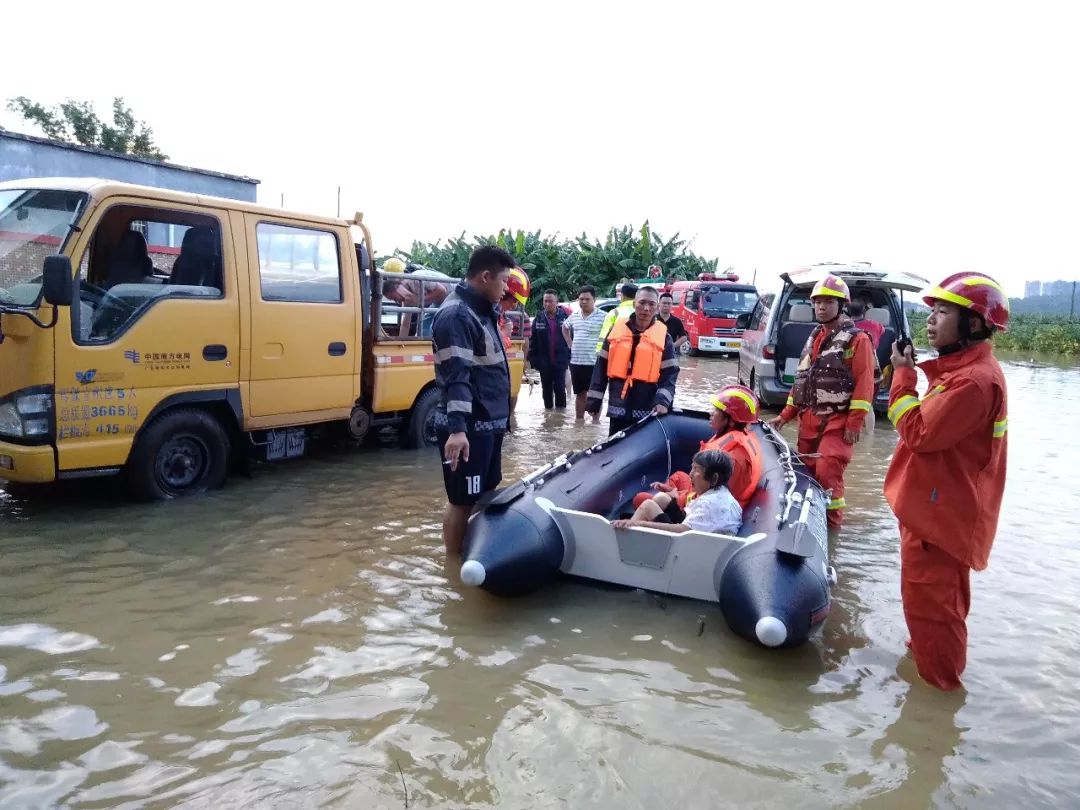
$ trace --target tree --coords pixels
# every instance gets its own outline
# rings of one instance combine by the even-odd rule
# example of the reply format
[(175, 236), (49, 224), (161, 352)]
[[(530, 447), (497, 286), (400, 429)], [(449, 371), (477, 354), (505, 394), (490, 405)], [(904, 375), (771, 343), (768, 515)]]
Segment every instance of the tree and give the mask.
[(646, 222), (640, 228), (626, 227), (609, 229), (604, 241), (590, 238), (585, 234), (570, 240), (535, 232), (503, 229), (497, 235), (475, 236), (469, 241), (464, 235), (448, 239), (446, 245), (415, 241), (410, 250), (397, 250), (405, 259), (454, 276), (462, 275), (472, 250), (481, 245), (492, 244), (507, 250), (529, 274), (532, 283), (533, 299), (538, 301), (544, 289), (555, 289), (563, 300), (576, 297), (579, 286), (590, 284), (596, 286), (601, 297), (612, 294), (621, 277), (644, 277), (650, 264), (659, 264), (667, 280), (696, 278), (699, 273), (717, 271), (718, 260), (699, 257), (690, 250), (689, 243), (677, 235), (666, 241)]
[(169, 158), (153, 143), (153, 130), (142, 121), (138, 121), (121, 96), (113, 99), (112, 125), (101, 121), (90, 102), (68, 99), (59, 105), (49, 108), (24, 96), (8, 99), (7, 107), (41, 129), (47, 137), (59, 140), (165, 162)]

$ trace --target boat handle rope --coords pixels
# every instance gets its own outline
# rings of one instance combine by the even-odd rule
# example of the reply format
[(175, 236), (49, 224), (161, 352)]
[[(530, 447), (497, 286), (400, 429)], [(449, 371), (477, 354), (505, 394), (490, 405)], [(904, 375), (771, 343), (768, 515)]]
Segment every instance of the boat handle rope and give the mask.
[(664, 433), (667, 453), (667, 474), (664, 480), (669, 479), (672, 474), (672, 464), (671, 441), (669, 436), (663, 423), (657, 414), (656, 420)]

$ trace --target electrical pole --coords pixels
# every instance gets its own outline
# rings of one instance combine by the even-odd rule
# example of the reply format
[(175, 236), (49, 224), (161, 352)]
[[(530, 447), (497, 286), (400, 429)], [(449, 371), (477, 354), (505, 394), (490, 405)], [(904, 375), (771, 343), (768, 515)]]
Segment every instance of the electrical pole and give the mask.
[(1074, 280), (1072, 284), (1072, 293), (1070, 299), (1070, 311), (1069, 318), (1072, 322), (1074, 315), (1074, 311), (1076, 294), (1076, 290), (1077, 282)]
[(340, 218), (340, 213), (341, 191), (341, 187), (340, 184), (337, 188), (337, 215), (336, 213), (337, 218)]

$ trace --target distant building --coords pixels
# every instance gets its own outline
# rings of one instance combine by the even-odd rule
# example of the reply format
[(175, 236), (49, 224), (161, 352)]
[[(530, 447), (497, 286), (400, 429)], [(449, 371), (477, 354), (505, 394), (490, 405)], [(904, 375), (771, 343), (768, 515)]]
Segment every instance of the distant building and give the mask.
[(1047, 296), (1067, 296), (1071, 294), (1073, 287), (1073, 282), (1069, 281), (1060, 280), (1051, 282), (1044, 282), (1042, 285), (1042, 295)]
[(59, 141), (31, 136), (0, 129), (0, 181), (36, 177), (94, 177), (255, 203), (258, 179), (177, 165)]
[(1024, 289), (1024, 297), (1027, 298), (1036, 297), (1042, 294), (1042, 281), (1026, 281)]

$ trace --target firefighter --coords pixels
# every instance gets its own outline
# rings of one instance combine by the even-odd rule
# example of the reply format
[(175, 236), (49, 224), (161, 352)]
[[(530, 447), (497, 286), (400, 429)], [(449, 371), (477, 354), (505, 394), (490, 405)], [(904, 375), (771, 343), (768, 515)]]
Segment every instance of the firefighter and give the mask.
[(1007, 426), (1007, 396), (1004, 375), (990, 348), (992, 332), (1006, 330), (1009, 317), (1008, 299), (994, 279), (979, 273), (954, 273), (924, 295), (924, 300), (932, 309), (927, 321), (927, 338), (939, 357), (919, 363), (929, 383), (922, 400), (917, 396), (914, 358), (910, 345), (902, 353), (893, 345), (889, 416), (900, 437), (885, 479), (884, 494), (899, 522), (901, 541), (901, 594), (911, 647), (919, 674), (927, 683), (944, 690), (958, 689), (966, 661), (967, 636), (966, 619), (970, 606), (970, 569), (985, 569), (995, 535), (1006, 476)]
[(618, 320), (601, 344), (586, 401), (586, 410), (594, 415), (599, 413), (605, 393), (608, 388), (609, 435), (628, 427), (651, 413), (666, 414), (672, 406), (679, 369), (671, 338), (663, 324), (657, 321), (658, 293), (654, 288), (645, 287), (638, 290), (634, 302), (634, 314), (628, 318)]
[(827, 524), (836, 530), (841, 526), (846, 505), (844, 497), (844, 472), (853, 455), (853, 447), (860, 439), (867, 413), (871, 412), (877, 363), (871, 339), (842, 314), (843, 305), (851, 300), (846, 282), (829, 273), (814, 286), (810, 296), (818, 325), (810, 335), (802, 351), (792, 391), (783, 410), (769, 424), (777, 429), (799, 416), (798, 450), (812, 475), (832, 495), (827, 507)]
[[(511, 349), (511, 337), (522, 337), (524, 329), (515, 330), (515, 319), (507, 317), (506, 313), (513, 312), (526, 305), (531, 294), (531, 282), (526, 272), (519, 267), (515, 267), (510, 270), (507, 280), (507, 290), (499, 305), (500, 312), (499, 325), (505, 349)], [(520, 320), (524, 322), (528, 320), (524, 315)]]
[[(758, 402), (752, 390), (740, 385), (729, 385), (719, 391), (711, 400), (713, 407), (710, 423), (715, 435), (701, 443), (700, 450), (722, 450), (732, 459), (733, 470), (727, 487), (744, 510), (758, 487), (762, 472), (762, 451), (758, 437), (747, 428), (758, 419)], [(675, 494), (677, 504), (684, 508), (691, 488), (690, 479), (686, 472), (678, 471), (671, 475), (666, 483), (654, 482), (651, 486), (662, 493)], [(651, 494), (644, 492), (635, 496), (633, 503), (637, 509)]]

